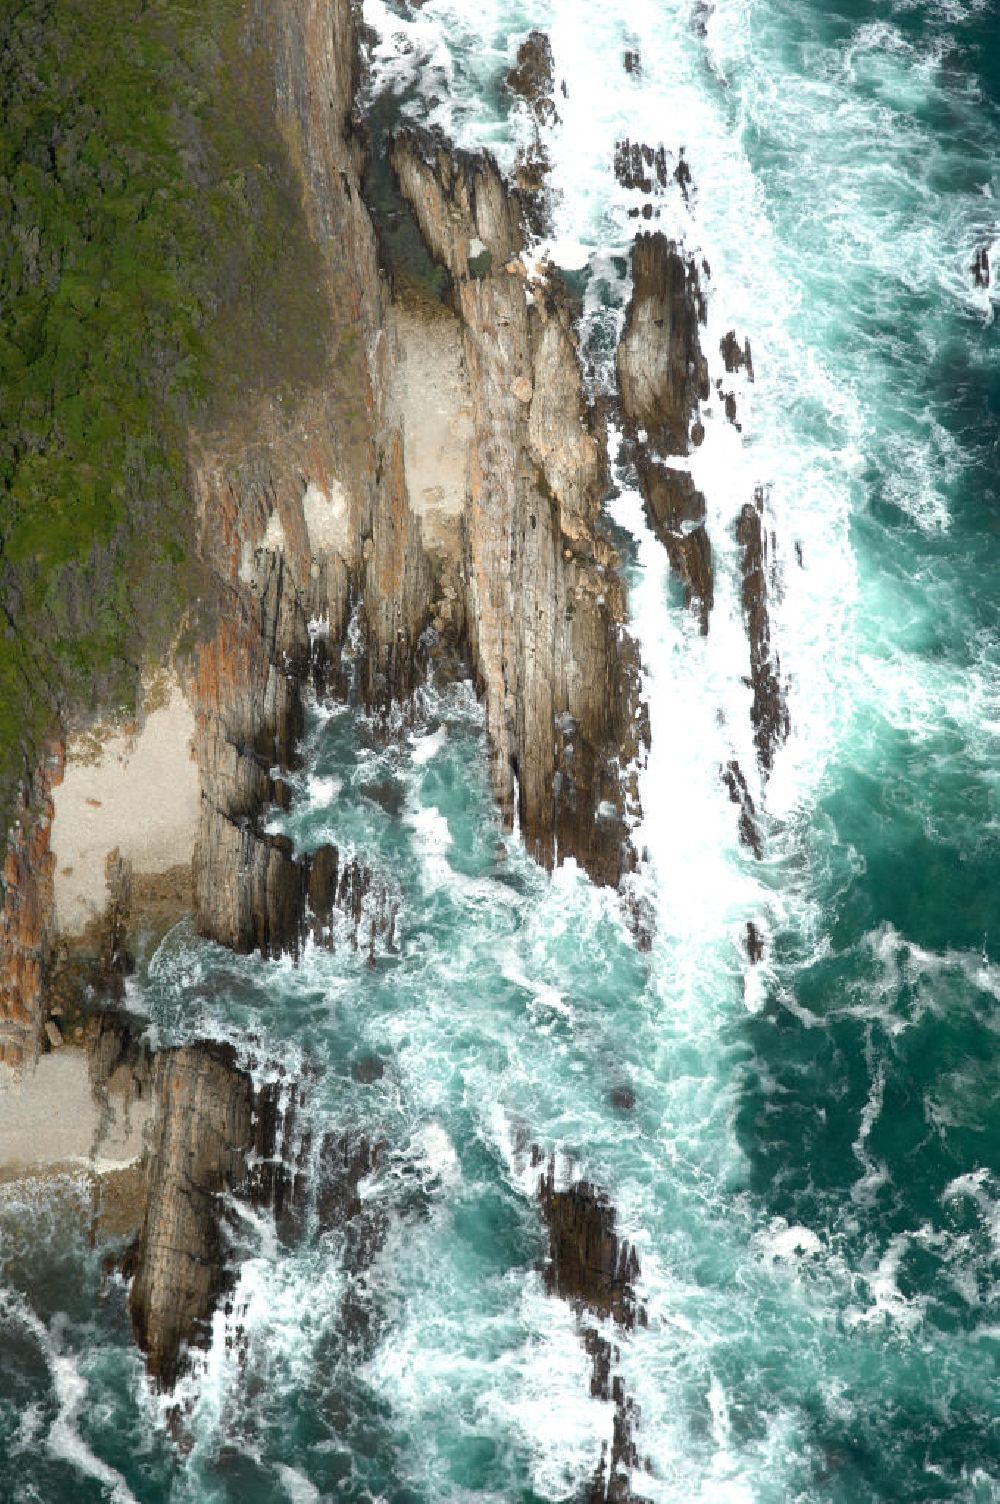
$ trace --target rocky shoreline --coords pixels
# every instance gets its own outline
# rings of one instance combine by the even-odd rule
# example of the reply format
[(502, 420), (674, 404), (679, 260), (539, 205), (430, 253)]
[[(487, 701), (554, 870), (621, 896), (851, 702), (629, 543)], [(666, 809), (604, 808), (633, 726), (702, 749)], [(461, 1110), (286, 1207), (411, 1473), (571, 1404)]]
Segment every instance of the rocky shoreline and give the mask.
[[(597, 884), (617, 889), (640, 860), (633, 841), (648, 731), (620, 561), (601, 511), (610, 478), (605, 432), (586, 393), (570, 298), (557, 268), (530, 264), (530, 238), (544, 220), (547, 164), (538, 136), (509, 184), (489, 154), (469, 155), (437, 135), (401, 128), (391, 140), (390, 167), (446, 294), (420, 299), (391, 284), (363, 192), (365, 133), (354, 104), (360, 64), (349, 0), (307, 0), (299, 8), (262, 7), (256, 21), (271, 61), (274, 113), (297, 177), (306, 224), (323, 269), (314, 314), (326, 332), (326, 363), (308, 380), (282, 372), (219, 420), (190, 433), (189, 469), (204, 586), (196, 644), (169, 665), (166, 703), (148, 693), (143, 722), (117, 737), (53, 742), (25, 795), (6, 859), (0, 921), (0, 1065), (37, 1081), (70, 1056), (60, 1019), (79, 1017), (96, 1118), (83, 1117), (70, 1158), (98, 1164), (108, 1118), (129, 1117), (128, 1155), (143, 1158), (127, 1256), (132, 1323), (154, 1383), (171, 1390), (232, 1282), (223, 1204), (242, 1196), (278, 1217), (294, 1195), (296, 1170), (282, 1160), (281, 1114), (229, 1048), (208, 1041), (150, 1056), (111, 1015), (131, 966), (174, 921), (189, 913), (198, 933), (235, 951), (276, 958), (328, 940), (336, 911), (348, 916), (355, 946), (391, 946), (395, 913), (377, 871), (327, 845), (305, 855), (266, 827), (270, 810), (287, 807), (310, 696), (349, 698), (378, 718), (406, 705), (426, 677), (471, 676), (484, 707), (491, 782), (501, 822), (546, 869), (572, 857)], [(617, 356), (619, 416), (648, 514), (703, 633), (710, 632), (715, 587), (705, 501), (683, 464), (705, 436), (698, 408), (711, 394), (702, 340), (706, 273), (660, 232), (639, 232), (632, 249), (632, 295)], [(639, 1264), (617, 1238), (610, 1206), (588, 1185), (558, 1191), (550, 1174), (539, 1187), (554, 1292), (626, 1330), (642, 1317), (634, 1290)], [(756, 743), (763, 775), (790, 728), (768, 622), (767, 542), (760, 498), (738, 515)], [(614, 1439), (587, 1498), (625, 1500), (637, 1461), (633, 1413), (598, 1327), (584, 1328), (597, 1393), (615, 1401)], [(558, 111), (548, 39), (533, 32), (507, 79), (541, 125)], [(737, 763), (724, 770), (746, 843), (760, 856), (759, 816)], [(665, 157), (629, 146), (619, 167), (655, 192), (666, 184)], [(27, 1173), (3, 1138), (20, 1098), (0, 1096), (0, 1155)], [(752, 370), (750, 351), (733, 336), (721, 351), (727, 371)]]

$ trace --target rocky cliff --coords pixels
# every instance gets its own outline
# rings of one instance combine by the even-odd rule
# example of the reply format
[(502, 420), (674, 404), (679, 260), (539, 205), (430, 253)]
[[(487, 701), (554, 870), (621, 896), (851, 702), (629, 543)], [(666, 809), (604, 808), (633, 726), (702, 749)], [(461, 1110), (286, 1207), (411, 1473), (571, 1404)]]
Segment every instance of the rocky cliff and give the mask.
[(626, 603), (615, 551), (601, 532), (600, 507), (606, 475), (604, 451), (584, 399), (571, 318), (557, 272), (546, 268), (529, 279), (521, 258), (525, 243), (522, 208), (488, 155), (469, 156), (432, 137), (404, 132), (395, 141), (391, 161), (434, 258), (449, 272), (473, 411), (468, 500), (463, 515), (462, 584), (470, 654), (485, 703), (494, 790), (508, 825), (516, 818), (528, 848), (545, 866), (572, 855), (601, 883), (616, 883), (632, 859), (627, 833), (636, 795), (626, 776), (640, 750), (636, 655), (624, 629)]
[(0, 907), (0, 1065), (18, 1069), (37, 1058), (47, 1011), (45, 980), (52, 947), (54, 922), (53, 897), (54, 858), (51, 850), (52, 790), (62, 775), (62, 746), (55, 743), (48, 747), (30, 787), (23, 792), (18, 813), (18, 822), (10, 836), (3, 872), (3, 892)]
[(706, 502), (687, 471), (678, 462), (704, 439), (697, 405), (709, 396), (708, 366), (700, 344), (700, 328), (706, 314), (697, 266), (661, 233), (639, 233), (631, 249), (632, 293), (617, 354), (618, 385), (626, 436), (636, 467), (650, 525), (665, 546), (672, 566), (684, 585), (688, 602), (699, 616), (702, 632), (707, 633), (714, 595), (712, 550), (705, 527)]
[(136, 1337), (145, 1354), (151, 1378), (164, 1389), (172, 1388), (185, 1365), (187, 1349), (209, 1343), (212, 1311), (233, 1275), (226, 1229), (227, 1196), (252, 1198), (259, 1187), (254, 1175), (257, 1163), (274, 1164), (277, 1120), (267, 1092), (255, 1092), (251, 1077), (238, 1067), (230, 1046), (204, 1044), (164, 1052), (156, 1057), (153, 1081), (154, 1119), (146, 1159), (148, 1197), (138, 1242), (127, 1263), (133, 1277), (128, 1304)]

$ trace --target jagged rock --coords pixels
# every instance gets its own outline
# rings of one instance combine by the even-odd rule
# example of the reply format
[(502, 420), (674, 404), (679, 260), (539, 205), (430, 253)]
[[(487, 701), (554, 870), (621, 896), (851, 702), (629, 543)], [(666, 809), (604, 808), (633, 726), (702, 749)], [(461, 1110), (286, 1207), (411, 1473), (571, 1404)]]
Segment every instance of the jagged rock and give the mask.
[[(624, 631), (625, 598), (616, 555), (598, 530), (606, 461), (586, 403), (568, 305), (555, 274), (530, 288), (529, 304), (518, 257), (524, 243), (523, 212), (491, 157), (457, 152), (436, 137), (405, 130), (394, 141), (391, 161), (432, 253), (452, 277), (472, 400), (474, 443), (465, 531), (467, 558), (463, 584), (471, 657), (485, 702), (493, 783), (507, 828), (513, 825), (515, 790), (522, 833), (529, 851), (549, 867), (558, 856), (575, 856), (598, 882), (616, 883), (634, 859), (629, 849), (622, 772), (638, 755), (636, 654)], [(490, 252), (489, 274), (472, 276), (469, 259)]]
[(741, 549), (742, 603), (750, 646), (750, 682), (753, 693), (751, 716), (759, 763), (765, 774), (771, 770), (776, 749), (789, 735), (791, 722), (780, 677), (780, 662), (771, 652), (767, 573), (767, 542), (762, 523), (763, 493), (758, 491), (754, 504), (745, 504), (737, 520), (736, 537)]
[(135, 1337), (145, 1354), (150, 1375), (161, 1388), (170, 1390), (183, 1370), (186, 1348), (208, 1344), (212, 1313), (230, 1279), (221, 1197), (245, 1188), (251, 1150), (270, 1157), (275, 1145), (256, 1142), (253, 1086), (249, 1075), (237, 1068), (231, 1047), (206, 1043), (166, 1052), (156, 1059), (154, 1130), (148, 1156), (149, 1199), (135, 1257), (135, 1275), (128, 1300)]
[(721, 771), (721, 777), (732, 801), (740, 809), (739, 834), (741, 840), (759, 860), (763, 858), (763, 844), (758, 824), (755, 804), (743, 773), (736, 759), (732, 759)]
[(540, 1178), (538, 1195), (549, 1232), (549, 1262), (545, 1274), (551, 1290), (562, 1298), (575, 1302), (630, 1329), (645, 1317), (641, 1307), (637, 1306), (634, 1286), (641, 1270), (635, 1250), (617, 1236), (615, 1211), (606, 1197), (588, 1182), (578, 1182), (563, 1190), (556, 1190), (552, 1163)]
[(53, 811), (52, 790), (61, 780), (63, 772), (63, 744), (48, 743), (29, 787), (24, 788), (19, 804), (18, 823), (9, 835), (0, 900), (0, 1066), (20, 1067), (31, 1064), (37, 1057), (44, 1023), (45, 1007), (44, 983), (51, 952), (54, 923), (53, 883), (55, 860), (49, 845)]
[(518, 48), (516, 64), (507, 74), (506, 81), (509, 88), (527, 102), (536, 122), (543, 125), (555, 124), (559, 119), (554, 100), (555, 81), (553, 56), (550, 41), (544, 32), (533, 30)]
[(337, 898), (338, 886), (339, 854), (337, 848), (330, 844), (323, 844), (313, 853), (308, 865), (307, 894), (312, 917), (312, 933), (314, 941), (318, 944), (322, 943), (329, 931)]
[(684, 455), (690, 452), (690, 432), (699, 401), (709, 397), (708, 366), (701, 351), (699, 325), (706, 315), (695, 263), (683, 257), (674, 242), (657, 232), (637, 235), (631, 256), (633, 288), (617, 356), (619, 390), (628, 432), (644, 430), (651, 448), (662, 455)]
[(976, 252), (971, 268), (975, 287), (989, 289), (991, 278), (989, 252), (988, 247), (981, 247)]
[(681, 189), (685, 202), (688, 202), (690, 194), (693, 190), (693, 176), (683, 147), (681, 147), (677, 164), (674, 171), (674, 178)]
[(666, 189), (669, 179), (665, 147), (661, 144), (655, 147), (625, 138), (616, 142), (614, 168), (616, 180), (624, 187), (647, 194), (661, 193)]
[(765, 943), (764, 938), (758, 926), (752, 921), (747, 921), (744, 942), (748, 959), (751, 965), (756, 965), (763, 959), (765, 952)]
[(687, 602), (697, 610), (703, 634), (708, 634), (709, 617), (714, 601), (714, 575), (712, 553), (705, 526), (707, 509), (704, 497), (695, 485), (689, 473), (641, 458), (639, 466), (640, 484), (651, 526), (666, 548), (673, 569), (684, 583)]
[(726, 371), (730, 374), (737, 374), (741, 369), (745, 369), (749, 381), (754, 381), (754, 372), (749, 338), (745, 339), (741, 348), (734, 330), (729, 330), (720, 342), (720, 350)]
[[(615, 1212), (606, 1196), (587, 1181), (576, 1182), (564, 1190), (556, 1190), (553, 1161), (539, 1180), (538, 1195), (549, 1232), (549, 1260), (545, 1275), (551, 1292), (628, 1330), (647, 1323), (645, 1308), (636, 1301), (635, 1285), (641, 1271), (635, 1250), (617, 1237)], [(590, 1395), (614, 1403), (611, 1446), (604, 1444), (600, 1461), (582, 1498), (589, 1504), (643, 1504), (631, 1491), (630, 1471), (638, 1467), (640, 1461), (633, 1434), (640, 1415), (620, 1376), (613, 1372), (619, 1356), (617, 1348), (592, 1327), (584, 1326), (582, 1336), (592, 1362)]]

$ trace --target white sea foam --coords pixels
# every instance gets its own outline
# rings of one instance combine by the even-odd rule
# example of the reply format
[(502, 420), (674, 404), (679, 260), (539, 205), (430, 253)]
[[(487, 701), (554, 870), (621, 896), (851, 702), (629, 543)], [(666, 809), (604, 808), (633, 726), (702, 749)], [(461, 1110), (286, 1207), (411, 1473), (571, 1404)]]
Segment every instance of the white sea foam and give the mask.
[(281, 1485), (292, 1504), (320, 1504), (321, 1496), (320, 1491), (314, 1486), (303, 1472), (290, 1466), (279, 1464), (275, 1469)]

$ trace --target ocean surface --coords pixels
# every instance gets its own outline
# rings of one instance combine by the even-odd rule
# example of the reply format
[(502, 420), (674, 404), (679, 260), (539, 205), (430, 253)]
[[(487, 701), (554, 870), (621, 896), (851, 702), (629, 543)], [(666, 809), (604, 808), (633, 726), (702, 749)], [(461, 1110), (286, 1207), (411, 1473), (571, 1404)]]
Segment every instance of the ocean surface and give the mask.
[[(330, 839), (371, 859), (398, 899), (397, 950), (372, 967), (348, 946), (292, 964), (234, 958), (178, 929), (169, 934), (130, 998), (158, 1043), (215, 1036), (307, 1080), (310, 1126), (385, 1144), (362, 1189), (370, 1258), (312, 1222), (296, 1247), (284, 1247), (265, 1219), (244, 1218), (235, 1304), (193, 1377), (189, 1451), (174, 1451), (129, 1340), (123, 1288), (106, 1288), (86, 1239), (86, 1196), (68, 1182), (58, 1199), (0, 1189), (0, 1498), (21, 1504), (521, 1501), (571, 1500), (592, 1475), (613, 1409), (589, 1396), (589, 1366), (571, 1309), (545, 1292), (530, 1143), (606, 1188), (639, 1255), (648, 1326), (618, 1338), (626, 1388), (639, 1404), (637, 1490), (650, 1501), (785, 1504), (1000, 1500), (1000, 340), (989, 289), (974, 286), (972, 256), (1000, 235), (1000, 3), (986, 0), (429, 0), (417, 9), (366, 0), (365, 17), (380, 35), (369, 89), (511, 166), (530, 128), (501, 81), (528, 29), (546, 29), (554, 46), (559, 122), (543, 131), (557, 194), (547, 252), (583, 289), (587, 376), (598, 391), (610, 380), (640, 196), (615, 182), (615, 143), (627, 137), (685, 155), (694, 182), (687, 203), (676, 184), (656, 199), (660, 227), (709, 264), (706, 348), (715, 378), (724, 331), (751, 338), (756, 381), (738, 383), (741, 435), (714, 405), (693, 470), (707, 497), (718, 584), (709, 637), (699, 636), (624, 470), (608, 503), (626, 558), (652, 722), (638, 886), (658, 917), (652, 953), (637, 952), (615, 900), (568, 867), (546, 877), (509, 838), (503, 859), (486, 779), (483, 719), (468, 687), (431, 692), (388, 749), (351, 707), (316, 707), (288, 831), (304, 849)], [(788, 684), (792, 733), (757, 801), (766, 812), (763, 862), (742, 848), (719, 766), (733, 756), (754, 768), (733, 519), (761, 484), (774, 540), (773, 637)], [(748, 920), (766, 937), (765, 961), (750, 969), (743, 942)]]

